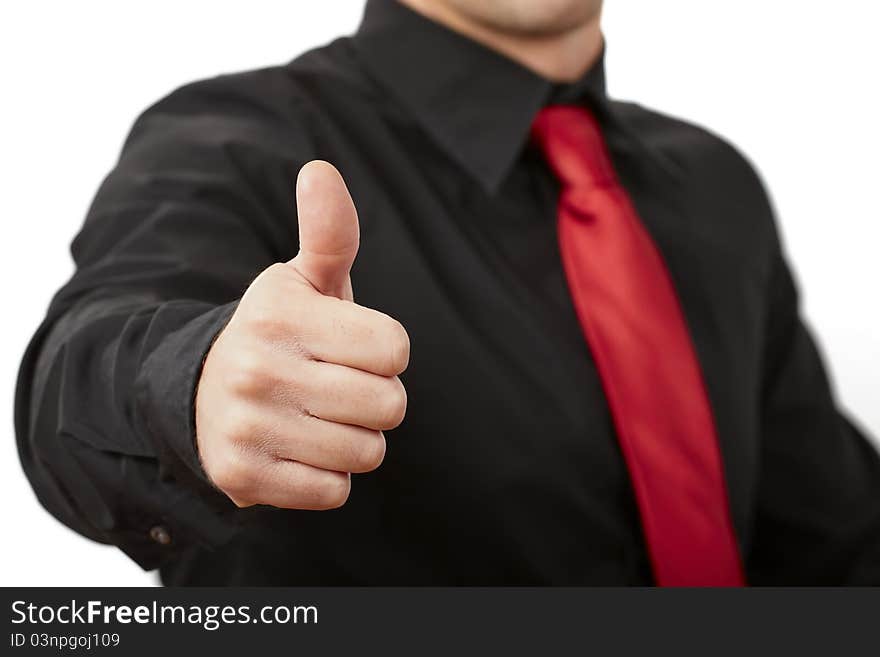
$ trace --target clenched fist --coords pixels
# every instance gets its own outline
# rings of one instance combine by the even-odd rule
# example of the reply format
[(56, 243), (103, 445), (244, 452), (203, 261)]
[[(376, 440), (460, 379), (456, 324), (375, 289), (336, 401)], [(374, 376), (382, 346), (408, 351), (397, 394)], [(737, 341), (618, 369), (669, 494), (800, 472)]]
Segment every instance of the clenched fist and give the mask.
[(407, 367), (410, 340), (401, 324), (383, 313), (354, 304), (349, 272), (359, 247), (359, 228), (355, 207), (340, 174), (328, 163), (314, 160), (303, 167), (298, 176), (296, 192), (301, 248), (294, 260), (270, 266), (251, 283), (227, 326), (216, 339), (205, 361), (196, 397), (196, 435), (201, 462), (214, 484), (240, 506), (260, 504), (299, 509), (328, 509), (342, 506), (350, 493), (350, 474), (373, 470), (382, 463), (386, 447), (382, 430), (394, 428), (403, 420), (407, 396), (398, 375)]

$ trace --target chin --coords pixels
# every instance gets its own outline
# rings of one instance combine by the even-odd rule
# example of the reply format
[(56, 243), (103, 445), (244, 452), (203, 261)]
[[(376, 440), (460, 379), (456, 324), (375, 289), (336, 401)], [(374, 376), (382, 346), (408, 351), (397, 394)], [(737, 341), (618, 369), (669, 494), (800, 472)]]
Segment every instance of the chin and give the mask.
[(458, 13), (468, 15), (471, 19), (495, 30), (524, 35), (541, 36), (550, 36), (569, 32), (596, 18), (601, 10), (602, 0), (446, 0), (447, 4), (455, 8)]

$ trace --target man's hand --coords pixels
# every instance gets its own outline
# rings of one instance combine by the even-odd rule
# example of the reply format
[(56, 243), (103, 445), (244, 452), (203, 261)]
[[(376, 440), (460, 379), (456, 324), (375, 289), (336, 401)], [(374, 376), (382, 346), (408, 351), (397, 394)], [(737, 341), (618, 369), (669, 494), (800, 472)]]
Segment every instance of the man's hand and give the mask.
[(370, 472), (382, 463), (386, 446), (382, 430), (395, 428), (404, 418), (407, 396), (398, 375), (408, 366), (409, 339), (401, 324), (383, 313), (354, 304), (349, 272), (359, 247), (359, 228), (355, 207), (339, 172), (329, 163), (313, 160), (299, 172), (296, 191), (301, 249), (292, 261), (271, 265), (251, 283), (233, 316), (208, 353), (198, 387), (196, 406), (197, 443), (202, 463), (212, 482), (239, 506), (258, 504), (300, 509), (328, 509), (342, 506), (350, 493), (350, 472)]

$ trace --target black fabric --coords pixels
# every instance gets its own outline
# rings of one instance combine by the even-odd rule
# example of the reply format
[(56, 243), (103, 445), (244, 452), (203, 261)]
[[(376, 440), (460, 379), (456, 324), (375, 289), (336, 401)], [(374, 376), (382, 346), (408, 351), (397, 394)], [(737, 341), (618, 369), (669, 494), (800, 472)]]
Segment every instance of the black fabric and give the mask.
[[(780, 246), (767, 196), (751, 167), (723, 140), (697, 127), (606, 96), (601, 62), (578, 83), (560, 87), (388, 0), (370, 0), (361, 30), (285, 65), (188, 84), (150, 108), (137, 120), (116, 167), (104, 182), (72, 247), (77, 273), (58, 293), (24, 359), (17, 389), (16, 426), (22, 463), (42, 503), (63, 522), (93, 539), (118, 545), (145, 568), (159, 568), (167, 584), (650, 584), (651, 578), (634, 500), (597, 374), (574, 314), (559, 256), (555, 229), (557, 185), (540, 156), (526, 141), (536, 110), (550, 102), (583, 102), (600, 118), (616, 169), (671, 270), (704, 371), (718, 427), (737, 533), (752, 584), (880, 583), (880, 460), (866, 439), (837, 411), (819, 355), (798, 317), (797, 294)], [(203, 357), (248, 284), (263, 268), (297, 251), (294, 181), (299, 166), (315, 157), (331, 161), (342, 171), (359, 210), (363, 243), (352, 274), (356, 301), (394, 315), (410, 332), (413, 358), (403, 378), (410, 399), (407, 418), (389, 437), (388, 456), (379, 471), (354, 477), (351, 500), (339, 511), (309, 512), (237, 508), (207, 483), (194, 447), (192, 400)], [(156, 526), (167, 528), (170, 545), (150, 540)]]

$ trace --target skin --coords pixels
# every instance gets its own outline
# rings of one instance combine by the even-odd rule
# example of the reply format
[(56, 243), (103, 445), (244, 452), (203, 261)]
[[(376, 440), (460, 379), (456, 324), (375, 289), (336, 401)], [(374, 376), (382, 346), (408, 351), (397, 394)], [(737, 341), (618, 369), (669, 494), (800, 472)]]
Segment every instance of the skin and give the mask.
[(367, 472), (381, 465), (387, 447), (382, 431), (394, 428), (404, 419), (407, 395), (397, 375), (405, 370), (409, 356), (409, 337), (400, 323), (385, 314), (354, 304), (349, 272), (360, 244), (357, 213), (341, 176), (328, 162), (312, 161), (300, 170), (296, 188), (301, 250), (292, 261), (274, 264), (261, 273), (247, 289), (231, 319), (212, 346), (205, 361), (196, 397), (197, 443), (203, 467), (217, 488), (226, 493), (239, 507), (260, 504), (299, 509), (329, 509), (341, 506), (348, 499), (351, 472)]
[(400, 0), (412, 9), (499, 52), (548, 79), (558, 82), (572, 82), (587, 72), (601, 52), (603, 42), (600, 29), (602, 0)]
[[(398, 376), (408, 365), (410, 345), (405, 328), (392, 317), (355, 303), (349, 272), (359, 249), (358, 215), (342, 177), (330, 163), (315, 160), (306, 164), (297, 176), (296, 193), (301, 250), (291, 261), (270, 266), (250, 284), (227, 326), (221, 331), (205, 359), (195, 401), (196, 441), (202, 465), (214, 485), (240, 507), (261, 504), (283, 508), (320, 510), (337, 508), (347, 501), (351, 486), (350, 473), (370, 472), (381, 465), (387, 448), (383, 432), (401, 424), (406, 410), (406, 392)], [(511, 58), (548, 79), (561, 82), (575, 80), (588, 70), (603, 48), (599, 24), (600, 0), (403, 0), (411, 8)]]

